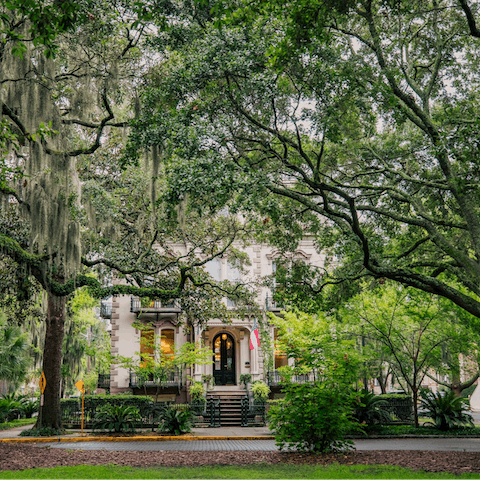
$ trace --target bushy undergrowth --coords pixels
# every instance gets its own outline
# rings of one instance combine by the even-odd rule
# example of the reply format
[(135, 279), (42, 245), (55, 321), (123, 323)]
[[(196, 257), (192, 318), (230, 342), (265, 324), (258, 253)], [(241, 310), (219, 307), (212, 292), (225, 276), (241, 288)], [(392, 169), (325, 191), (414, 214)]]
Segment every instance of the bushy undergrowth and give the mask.
[(424, 410), (424, 416), (431, 419), (432, 424), (440, 430), (447, 431), (455, 427), (468, 426), (473, 426), (473, 421), (471, 416), (466, 410), (466, 406), (465, 399), (457, 396), (453, 391), (445, 392), (440, 392), (434, 393), (425, 389), (421, 391), (421, 405)]
[(350, 431), (355, 423), (352, 419), (354, 392), (346, 387), (340, 388), (332, 382), (316, 382), (312, 384), (290, 384), (285, 387), (285, 398), (276, 403), (271, 405), (268, 414), (270, 427), (275, 433), (276, 444), (282, 449), (295, 449), (299, 451), (326, 452), (344, 451), (351, 448), (352, 442), (345, 439), (345, 435)]
[(24, 419), (19, 419), (8, 422), (0, 423), (0, 431), (5, 430), (7, 430), (18, 427), (35, 423), (37, 419), (30, 418), (26, 418)]
[[(415, 428), (413, 425), (376, 425), (367, 429), (363, 433), (354, 429), (350, 430), (349, 435), (366, 435), (364, 434), (372, 435), (389, 435), (393, 436), (408, 435), (417, 435), (421, 436), (436, 435), (446, 435), (445, 431), (436, 428), (432, 425), (423, 425)], [(448, 436), (480, 436), (480, 428), (474, 427), (458, 427), (456, 428), (451, 428), (448, 432)]]
[(167, 433), (173, 435), (179, 435), (192, 432), (193, 422), (193, 413), (187, 405), (185, 406), (181, 405), (172, 405), (164, 411), (161, 423), (158, 430), (161, 433)]
[(140, 421), (140, 414), (138, 408), (127, 405), (103, 405), (95, 415), (94, 424), (94, 430), (106, 431), (114, 433), (127, 432), (135, 432), (135, 422)]
[(31, 429), (21, 432), (20, 436), (45, 437), (56, 436), (65, 434), (65, 430), (61, 429), (55, 429), (47, 427), (44, 427), (40, 429)]

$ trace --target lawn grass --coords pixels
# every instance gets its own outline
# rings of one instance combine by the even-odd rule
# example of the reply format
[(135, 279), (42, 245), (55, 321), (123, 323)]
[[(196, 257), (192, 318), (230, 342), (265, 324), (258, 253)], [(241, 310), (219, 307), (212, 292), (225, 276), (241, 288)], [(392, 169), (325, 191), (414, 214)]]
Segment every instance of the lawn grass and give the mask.
[(442, 473), (429, 473), (385, 465), (341, 465), (335, 464), (327, 466), (297, 465), (278, 465), (257, 464), (244, 466), (169, 467), (141, 468), (114, 466), (116, 465), (62, 467), (35, 469), (19, 471), (6, 471), (0, 472), (0, 479), (39, 479), (43, 478), (54, 479), (165, 479), (240, 479), (300, 479), (304, 478), (313, 479), (453, 479), (480, 479), (480, 474), (466, 474), (458, 475)]
[(7, 422), (0, 423), (0, 430), (8, 430), (17, 427), (25, 425), (33, 424), (36, 422), (36, 418), (32, 418), (28, 419), (26, 418), (24, 419), (19, 419)]

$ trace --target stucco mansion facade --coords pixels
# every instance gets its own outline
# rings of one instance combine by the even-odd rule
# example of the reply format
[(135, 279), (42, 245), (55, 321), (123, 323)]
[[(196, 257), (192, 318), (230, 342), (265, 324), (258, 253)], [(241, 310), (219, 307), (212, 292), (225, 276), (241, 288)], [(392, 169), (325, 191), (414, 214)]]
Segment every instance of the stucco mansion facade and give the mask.
[[(200, 335), (205, 346), (211, 348), (213, 363), (206, 365), (196, 365), (187, 371), (170, 377), (167, 387), (163, 387), (160, 396), (161, 400), (182, 402), (187, 399), (185, 386), (188, 377), (201, 381), (203, 375), (212, 375), (215, 379), (214, 391), (245, 391), (240, 379), (241, 374), (250, 374), (252, 382), (256, 380), (266, 380), (268, 372), (271, 384), (275, 379), (275, 369), (289, 361), (280, 352), (274, 352), (272, 371), (266, 372), (267, 368), (262, 348), (250, 349), (250, 335), (254, 326), (255, 318), (247, 314), (244, 318), (236, 318), (228, 325), (220, 318), (212, 318), (202, 330), (196, 328), (196, 338)], [(132, 326), (135, 322), (145, 322), (154, 326), (154, 332), (161, 342), (161, 350), (168, 353), (183, 343), (195, 340), (190, 333), (185, 333), (180, 320), (181, 311), (175, 304), (165, 305), (155, 301), (148, 305), (143, 305), (139, 298), (124, 295), (112, 298), (111, 313), (111, 354), (133, 358), (140, 350), (141, 331)], [(247, 281), (258, 280), (275, 272), (275, 260), (281, 256), (274, 248), (264, 245), (253, 245), (243, 249), (249, 256), (251, 264), (242, 276), (230, 264), (227, 258), (217, 259), (206, 264), (206, 270), (217, 280)], [(110, 393), (114, 394), (123, 392), (144, 393), (145, 388), (139, 384), (129, 370), (113, 365), (110, 374)], [(326, 256), (317, 252), (312, 241), (302, 240), (294, 255), (305, 262), (323, 268)], [(262, 311), (263, 319), (267, 318), (266, 312), (280, 313), (281, 308), (273, 303), (270, 288), (258, 287), (256, 293), (257, 301)], [(270, 333), (268, 341), (273, 343), (275, 336), (274, 328), (269, 326)], [(150, 394), (155, 387), (152, 383)], [(260, 343), (266, 340), (260, 337)]]

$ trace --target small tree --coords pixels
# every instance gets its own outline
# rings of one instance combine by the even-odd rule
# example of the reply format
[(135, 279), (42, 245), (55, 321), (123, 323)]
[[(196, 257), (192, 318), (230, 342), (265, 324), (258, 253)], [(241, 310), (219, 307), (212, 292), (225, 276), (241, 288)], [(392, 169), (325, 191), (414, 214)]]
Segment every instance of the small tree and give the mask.
[[(284, 319), (272, 316), (271, 321), (278, 329), (277, 340), (288, 357), (295, 359), (295, 367), (282, 367), (282, 376), (286, 379), (284, 386), (285, 397), (269, 409), (270, 428), (275, 431), (277, 445), (281, 448), (295, 448), (302, 451), (327, 452), (342, 450), (348, 448), (351, 443), (344, 439), (344, 435), (353, 425), (352, 417), (356, 394), (353, 388), (357, 375), (359, 358), (354, 349), (354, 341), (344, 339), (331, 325), (329, 319), (321, 314), (317, 316), (287, 312)], [(312, 372), (314, 381), (300, 385), (293, 383), (289, 380), (296, 374), (303, 374), (308, 371)]]
[(389, 363), (396, 377), (404, 390), (411, 392), (413, 399), (415, 425), (418, 426), (418, 408), (419, 392), (424, 378), (428, 371), (438, 366), (443, 351), (451, 346), (467, 345), (469, 341), (476, 336), (473, 331), (457, 321), (456, 314), (457, 310), (451, 302), (438, 301), (436, 297), (414, 289), (386, 283), (376, 290), (368, 290), (357, 296), (342, 310), (341, 315), (345, 329), (379, 343), (388, 354), (385, 358)]
[[(136, 357), (134, 358), (119, 356), (112, 360), (120, 366), (128, 369), (136, 374), (137, 378), (144, 388), (145, 392), (149, 382), (153, 382), (156, 388), (155, 395), (155, 402), (158, 402), (158, 396), (162, 388), (166, 386), (171, 373), (178, 370), (183, 371), (186, 367), (190, 367), (195, 364), (202, 365), (212, 363), (212, 353), (211, 349), (200, 344), (187, 342), (178, 347), (173, 346), (173, 353), (168, 353), (162, 352), (160, 340), (163, 336), (152, 333), (151, 335), (142, 335), (140, 340), (141, 352), (135, 352)], [(131, 326), (141, 331), (148, 331), (153, 332), (153, 325), (137, 322)]]

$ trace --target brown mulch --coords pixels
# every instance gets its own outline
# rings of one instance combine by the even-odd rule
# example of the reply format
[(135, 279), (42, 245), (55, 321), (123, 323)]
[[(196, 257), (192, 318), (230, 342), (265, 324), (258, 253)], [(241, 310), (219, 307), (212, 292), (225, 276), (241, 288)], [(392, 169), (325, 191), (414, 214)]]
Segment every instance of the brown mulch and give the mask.
[(115, 464), (121, 466), (143, 467), (156, 466), (193, 466), (216, 465), (244, 465), (262, 462), (270, 464), (284, 463), (289, 464), (309, 464), (327, 465), (335, 462), (350, 465), (354, 464), (363, 465), (389, 464), (417, 470), (421, 469), (432, 472), (448, 472), (457, 474), (467, 472), (480, 473), (480, 453), (472, 452), (416, 451), (383, 451), (353, 452), (343, 455), (319, 455), (295, 453), (226, 451), (220, 452), (177, 452), (167, 451), (163, 452), (93, 451), (68, 450), (44, 447), (40, 444), (36, 445), (28, 444), (0, 443), (0, 470), (20, 470), (36, 468), (62, 466)]

